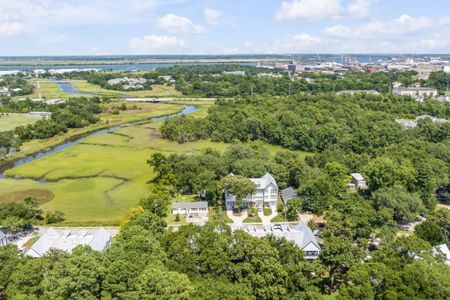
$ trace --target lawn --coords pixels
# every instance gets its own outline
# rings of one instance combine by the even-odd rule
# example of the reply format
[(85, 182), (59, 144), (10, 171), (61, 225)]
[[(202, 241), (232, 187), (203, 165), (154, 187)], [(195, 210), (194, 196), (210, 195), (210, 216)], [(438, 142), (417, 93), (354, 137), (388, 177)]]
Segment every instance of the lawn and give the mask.
[(278, 215), (273, 218), (272, 218), (271, 222), (273, 223), (278, 222), (288, 222), (288, 220), (284, 218), (284, 214), (283, 213), (279, 213)]
[[(7, 159), (17, 159), (40, 151), (44, 149), (50, 148), (62, 143), (69, 139), (84, 135), (87, 133), (116, 125), (142, 120), (146, 120), (152, 117), (172, 114), (182, 110), (182, 105), (176, 105), (156, 103), (135, 103), (137, 109), (124, 111), (117, 115), (109, 113), (100, 114), (101, 119), (99, 122), (82, 128), (71, 129), (65, 134), (42, 140), (32, 140), (23, 144), (20, 151), (9, 155)], [(113, 102), (106, 105), (110, 106), (114, 105), (118, 106), (123, 102)], [(128, 107), (133, 107), (134, 105), (127, 104)]]
[(50, 80), (43, 80), (33, 80), (31, 81), (35, 88), (34, 89), (33, 94), (29, 95), (19, 96), (14, 97), (14, 99), (23, 99), (27, 98), (34, 99), (38, 99), (40, 94), (42, 98), (51, 99), (68, 99), (77, 96), (70, 94), (66, 93), (61, 90), (58, 85)]
[(257, 216), (254, 216), (250, 217), (250, 216), (243, 220), (243, 223), (261, 223), (262, 221), (260, 217), (256, 215)]
[(264, 216), (270, 216), (272, 213), (272, 209), (270, 208), (264, 208), (263, 211)]
[(120, 91), (105, 89), (97, 85), (92, 84), (84, 81), (70, 80), (68, 82), (72, 83), (80, 92), (86, 92), (104, 95), (127, 95), (140, 98), (163, 97), (177, 97), (182, 96), (180, 92), (176, 91), (174, 87), (160, 85), (156, 85), (152, 86), (152, 90), (134, 91)]
[[(66, 216), (66, 224), (77, 225), (83, 224), (98, 225), (115, 225), (121, 222), (129, 208), (138, 204), (140, 199), (148, 194), (151, 185), (146, 183), (154, 177), (151, 169), (146, 162), (155, 151), (193, 153), (199, 150), (212, 146), (216, 148), (224, 148), (225, 144), (216, 144), (206, 141), (181, 145), (177, 143), (164, 141), (159, 138), (156, 129), (152, 127), (152, 123), (137, 125), (130, 125), (110, 133), (101, 134), (87, 137), (82, 142), (55, 154), (34, 161), (7, 171), (6, 176), (26, 178), (45, 178), (48, 182), (42, 183), (26, 179), (18, 181), (8, 179), (0, 181), (0, 198), (22, 197), (27, 195), (27, 191), (34, 190), (41, 190), (53, 194), (54, 198), (40, 206), (45, 210), (62, 210)], [(180, 110), (181, 106), (177, 105), (140, 103), (136, 111), (126, 111), (119, 115), (120, 119), (108, 115), (109, 124), (142, 119), (155, 115), (159, 115)]]
[(0, 114), (0, 132), (3, 131), (7, 131), (14, 130), (16, 127), (21, 126), (26, 126), (24, 125), (32, 124), (38, 120), (42, 119), (42, 117), (40, 116), (24, 114), (14, 113), (7, 113), (5, 114)]

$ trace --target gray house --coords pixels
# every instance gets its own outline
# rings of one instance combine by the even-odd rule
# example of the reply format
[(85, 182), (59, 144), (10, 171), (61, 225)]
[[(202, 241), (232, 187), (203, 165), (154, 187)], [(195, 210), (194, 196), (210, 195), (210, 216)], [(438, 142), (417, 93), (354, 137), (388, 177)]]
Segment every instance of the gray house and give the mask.
[(285, 206), (286, 205), (287, 205), (289, 200), (297, 197), (297, 189), (296, 191), (293, 187), (289, 187), (282, 190), (281, 189), (281, 194), (282, 200)]
[(6, 235), (3, 231), (0, 230), (0, 247), (3, 246), (5, 246), (7, 244), (7, 240)]

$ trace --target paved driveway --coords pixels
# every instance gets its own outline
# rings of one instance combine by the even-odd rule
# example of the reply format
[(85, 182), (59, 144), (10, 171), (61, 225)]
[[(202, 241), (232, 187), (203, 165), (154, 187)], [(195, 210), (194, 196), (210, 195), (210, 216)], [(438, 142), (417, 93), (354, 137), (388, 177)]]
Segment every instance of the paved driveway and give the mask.
[(227, 216), (232, 220), (234, 225), (238, 226), (242, 226), (243, 222), (243, 220), (247, 218), (248, 216), (247, 211), (242, 211), (242, 215), (240, 216), (235, 216), (231, 210), (227, 210)]
[(268, 216), (265, 216), (263, 212), (258, 212), (258, 215), (262, 221), (263, 225), (269, 225), (271, 224), (271, 220), (279, 214), (275, 211), (272, 211), (272, 214)]

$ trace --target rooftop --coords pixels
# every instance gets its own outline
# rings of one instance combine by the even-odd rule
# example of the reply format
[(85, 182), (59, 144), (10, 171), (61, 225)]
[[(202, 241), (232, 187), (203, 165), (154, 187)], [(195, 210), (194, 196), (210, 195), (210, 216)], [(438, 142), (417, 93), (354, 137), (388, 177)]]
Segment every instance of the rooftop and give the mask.
[(355, 180), (360, 181), (365, 180), (363, 176), (361, 175), (363, 174), (357, 173), (352, 173), (351, 175)]
[(319, 244), (311, 229), (301, 220), (297, 225), (292, 226), (288, 225), (275, 224), (264, 226), (258, 226), (254, 225), (248, 226), (236, 227), (232, 228), (233, 231), (238, 230), (242, 230), (251, 235), (260, 238), (268, 235), (272, 235), (278, 238), (285, 238), (289, 241), (294, 243), (303, 250), (311, 250), (309, 246), (316, 246), (312, 248), (320, 249)]
[(65, 229), (63, 232), (55, 230), (54, 228), (50, 228), (27, 250), (26, 254), (33, 257), (38, 257), (42, 256), (52, 248), (71, 252), (76, 247), (80, 245), (86, 245), (97, 251), (103, 251), (108, 247), (112, 237), (111, 233), (103, 228), (90, 230), (88, 229)]
[(398, 91), (438, 91), (434, 88), (426, 87), (402, 87), (400, 88), (396, 88), (393, 90)]
[(191, 209), (195, 208), (200, 209), (207, 209), (208, 207), (208, 202), (200, 201), (196, 201), (198, 202), (174, 202), (172, 205), (172, 209)]
[(282, 198), (284, 202), (285, 202), (290, 199), (297, 197), (297, 189), (296, 191), (293, 187), (289, 187), (282, 190), (281, 191)]
[(255, 183), (258, 189), (265, 189), (268, 185), (272, 184), (276, 186), (277, 186), (277, 184), (275, 180), (271, 174), (270, 173), (266, 173), (263, 177), (259, 178), (251, 178), (250, 180)]

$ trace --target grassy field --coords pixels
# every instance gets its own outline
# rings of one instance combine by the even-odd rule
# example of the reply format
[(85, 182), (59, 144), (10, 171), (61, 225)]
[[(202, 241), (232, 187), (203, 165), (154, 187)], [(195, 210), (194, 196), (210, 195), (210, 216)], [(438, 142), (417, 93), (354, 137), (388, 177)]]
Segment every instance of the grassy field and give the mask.
[(26, 98), (35, 99), (39, 98), (39, 95), (44, 98), (49, 99), (68, 99), (74, 97), (74, 95), (69, 94), (62, 91), (57, 84), (49, 80), (32, 80), (32, 84), (34, 85), (34, 89), (33, 94), (24, 96), (17, 96), (13, 99), (24, 99)]
[[(119, 224), (129, 208), (137, 204), (139, 200), (147, 195), (150, 187), (147, 183), (153, 176), (151, 169), (147, 166), (146, 161), (154, 151), (181, 152), (191, 153), (209, 146), (209, 142), (201, 142), (188, 145), (180, 145), (176, 143), (169, 143), (158, 138), (157, 127), (152, 127), (153, 123), (139, 125), (131, 125), (113, 132), (87, 137), (82, 142), (55, 154), (7, 171), (8, 176), (27, 178), (45, 178), (50, 182), (42, 183), (28, 179), (18, 180), (6, 179), (0, 181), (0, 199), (10, 200), (27, 195), (28, 191), (36, 190), (45, 191), (55, 197), (41, 206), (45, 210), (61, 210), (66, 214), (67, 224), (113, 225)], [(108, 115), (102, 116), (104, 124), (107, 120), (109, 125), (139, 120), (153, 116), (173, 113), (181, 109), (181, 105), (137, 103), (138, 109), (134, 111), (126, 111), (118, 115)], [(36, 144), (23, 146), (27, 149), (38, 149)], [(216, 148), (223, 148), (223, 144), (217, 144)]]
[(26, 114), (13, 113), (10, 113), (6, 114), (0, 114), (0, 132), (2, 131), (6, 131), (13, 130), (17, 127), (20, 126), (24, 126), (30, 124), (32, 124), (38, 120), (42, 119), (42, 117), (33, 115), (33, 116)]
[(68, 82), (72, 83), (79, 91), (105, 95), (105, 94), (110, 95), (128, 95), (141, 98), (154, 97), (176, 97), (181, 96), (180, 92), (176, 91), (174, 87), (160, 85), (156, 85), (152, 86), (152, 90), (138, 91), (131, 91), (127, 92), (123, 91), (117, 91), (113, 90), (105, 89), (99, 86), (83, 81), (69, 80)]
[(154, 175), (146, 162), (152, 154), (158, 151), (167, 152), (192, 153), (211, 146), (217, 149), (225, 149), (226, 145), (213, 143), (205, 141), (181, 145), (161, 140), (152, 136), (154, 131), (143, 126), (130, 126), (111, 133), (88, 137), (80, 144), (75, 145), (63, 151), (7, 171), (7, 176), (18, 176), (24, 178), (46, 178), (49, 183), (40, 183), (22, 179), (19, 186), (12, 179), (0, 180), (0, 191), (8, 186), (9, 192), (34, 189), (48, 190), (55, 195), (53, 200), (41, 206), (46, 210), (62, 210), (66, 215), (68, 223), (74, 223), (118, 224), (129, 208), (137, 204), (139, 200), (147, 195), (150, 187), (147, 183)]
[[(31, 154), (35, 153), (44, 149), (50, 148), (62, 143), (68, 139), (86, 134), (86, 133), (112, 126), (146, 119), (157, 116), (172, 114), (182, 110), (182, 105), (175, 105), (156, 103), (137, 103), (132, 105), (127, 102), (127, 106), (131, 108), (132, 106), (136, 105), (138, 109), (123, 111), (118, 115), (107, 113), (100, 114), (101, 121), (83, 128), (69, 129), (68, 133), (43, 140), (34, 140), (24, 143), (21, 147), (21, 151), (9, 155), (7, 159), (16, 159)], [(109, 106), (121, 104), (123, 102), (114, 102), (107, 104)]]
[[(81, 92), (87, 92), (102, 95), (118, 96), (123, 95), (127, 95), (140, 98), (163, 97), (179, 97), (183, 95), (180, 92), (176, 91), (174, 87), (159, 85), (152, 86), (153, 90), (137, 91), (133, 91), (127, 92), (104, 89), (99, 86), (82, 81), (72, 80), (67, 80), (75, 86), (75, 88)], [(32, 99), (36, 99), (40, 96), (47, 99), (66, 99), (78, 97), (91, 97), (88, 95), (76, 95), (63, 92), (58, 85), (50, 80), (31, 80), (31, 82), (35, 87), (32, 94), (23, 96), (18, 96), (14, 97), (15, 100), (28, 98)]]

